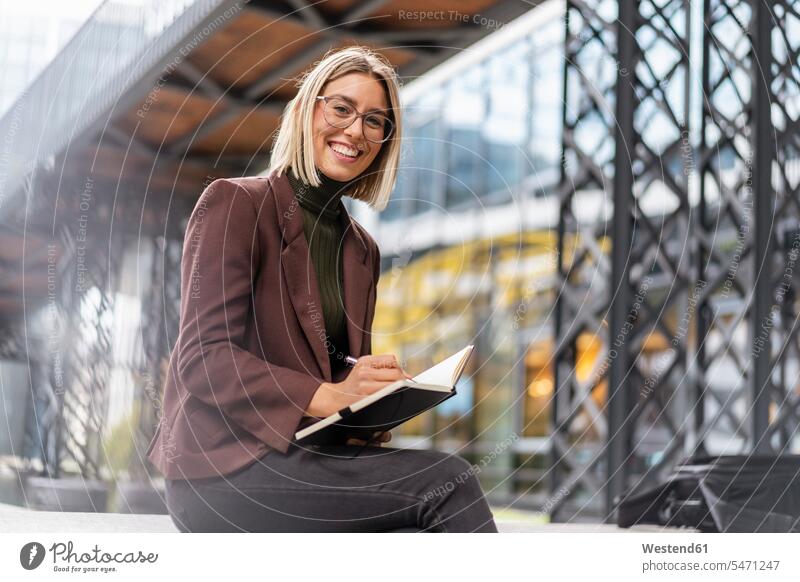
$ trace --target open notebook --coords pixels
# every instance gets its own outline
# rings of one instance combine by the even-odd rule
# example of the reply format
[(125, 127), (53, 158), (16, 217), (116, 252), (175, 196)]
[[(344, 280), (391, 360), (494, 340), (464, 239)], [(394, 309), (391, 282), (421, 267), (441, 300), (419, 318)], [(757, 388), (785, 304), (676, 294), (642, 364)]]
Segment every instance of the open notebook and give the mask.
[(387, 431), (433, 407), (456, 394), (455, 386), (462, 373), (473, 350), (474, 345), (470, 345), (414, 377), (413, 380), (403, 379), (393, 383), (330, 416), (320, 420), (295, 433), (295, 440), (302, 444), (342, 444), (350, 437), (368, 439), (375, 431)]

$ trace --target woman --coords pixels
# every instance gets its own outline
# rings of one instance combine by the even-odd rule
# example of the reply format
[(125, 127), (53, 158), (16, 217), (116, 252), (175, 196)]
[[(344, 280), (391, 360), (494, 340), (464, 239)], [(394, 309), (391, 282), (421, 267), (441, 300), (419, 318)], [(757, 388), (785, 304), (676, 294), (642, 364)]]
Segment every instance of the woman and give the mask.
[[(463, 459), (437, 452), (381, 448), (356, 440), (308, 448), (291, 443), (296, 430), (317, 418), (325, 417), (407, 375), (392, 355), (371, 355), (371, 332), (380, 262), (376, 241), (347, 214), (340, 198), (345, 194), (383, 210), (394, 183), (399, 159), (401, 128), (397, 78), (389, 62), (366, 48), (352, 47), (328, 54), (303, 79), (296, 97), (287, 105), (273, 149), (269, 176), (216, 180), (202, 193), (188, 224), (182, 261), (181, 330), (171, 358), (165, 391), (162, 421), (148, 453), (151, 460), (165, 475), (167, 504), (174, 523), (183, 531), (496, 531), (492, 516), (470, 465)], [(358, 359), (352, 369), (344, 363), (347, 355)], [(375, 435), (375, 441), (387, 442), (389, 433)]]

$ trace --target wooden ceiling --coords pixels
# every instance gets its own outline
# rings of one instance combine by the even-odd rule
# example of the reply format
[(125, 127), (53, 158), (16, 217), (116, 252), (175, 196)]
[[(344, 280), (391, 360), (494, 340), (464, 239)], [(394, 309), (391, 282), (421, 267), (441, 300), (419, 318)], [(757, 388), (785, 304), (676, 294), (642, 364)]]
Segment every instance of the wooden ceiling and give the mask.
[[(285, 103), (294, 96), (298, 77), (330, 49), (355, 44), (368, 46), (382, 53), (397, 69), (403, 82), (413, 79), (496, 29), (480, 22), (506, 22), (531, 9), (535, 3), (519, 0), (331, 0), (322, 2), (255, 0), (246, 4), (240, 14), (193, 50), (172, 72), (153, 100), (151, 92), (139, 103), (115, 121), (117, 128), (143, 145), (158, 151), (160, 156), (218, 158), (235, 166), (252, 165), (253, 156), (259, 156), (263, 167)], [(143, 115), (138, 114), (149, 98), (149, 110)]]
[[(531, 9), (537, 2), (515, 0), (251, 0), (231, 20), (210, 35), (166, 74), (155, 71), (135, 88), (140, 100), (108, 121), (101, 135), (83, 137), (55, 160), (58, 176), (59, 202), (43, 215), (44, 233), (0, 231), (0, 322), (21, 318), (24, 294), (26, 310), (46, 302), (48, 262), (65, 251), (48, 232), (55, 216), (61, 216), (61, 206), (77, 206), (78, 198), (65, 193), (78, 191), (88, 175), (94, 182), (93, 196), (113, 198), (117, 215), (126, 207), (139, 210), (126, 221), (140, 229), (143, 216), (157, 232), (161, 221), (172, 222), (177, 209), (189, 209), (206, 184), (216, 177), (255, 174), (266, 168), (268, 153), (285, 104), (294, 96), (298, 77), (332, 48), (356, 44), (368, 46), (381, 53), (397, 68), (402, 83), (410, 81), (516, 17)], [(176, 198), (184, 200), (183, 204), (173, 204)]]

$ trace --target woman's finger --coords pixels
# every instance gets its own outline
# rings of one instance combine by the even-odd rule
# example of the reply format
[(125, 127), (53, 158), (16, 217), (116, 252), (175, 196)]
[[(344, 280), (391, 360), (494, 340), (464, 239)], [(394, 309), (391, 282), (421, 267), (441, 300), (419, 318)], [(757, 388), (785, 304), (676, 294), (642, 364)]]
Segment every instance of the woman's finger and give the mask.
[[(390, 441), (392, 437), (391, 432), (387, 431), (383, 431), (381, 432), (377, 432), (373, 434), (372, 441), (373, 444), (378, 444), (385, 443)], [(368, 443), (366, 440), (354, 438), (349, 438), (346, 442), (347, 445), (362, 446)]]
[(403, 369), (395, 355), (391, 354), (384, 354), (382, 355), (373, 355), (363, 356), (358, 359), (357, 365), (374, 369), (382, 369), (396, 371), (400, 374), (398, 378), (404, 377), (408, 379), (414, 378)]
[(392, 382), (404, 378), (402, 371), (396, 368), (371, 368), (365, 369), (364, 374), (370, 379), (376, 381)]
[(392, 354), (384, 354), (382, 355), (373, 355), (363, 356), (357, 360), (359, 365), (361, 365), (376, 368), (400, 368), (399, 363), (396, 357)]
[(394, 357), (390, 355), (383, 355), (379, 356), (375, 355), (366, 355), (357, 359), (356, 367), (372, 367), (379, 368), (392, 367), (394, 359)]

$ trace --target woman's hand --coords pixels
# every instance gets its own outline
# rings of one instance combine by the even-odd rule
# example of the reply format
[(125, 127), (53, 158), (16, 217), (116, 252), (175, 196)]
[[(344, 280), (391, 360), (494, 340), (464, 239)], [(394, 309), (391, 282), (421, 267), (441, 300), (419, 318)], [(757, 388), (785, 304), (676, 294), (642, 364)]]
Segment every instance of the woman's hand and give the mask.
[[(379, 446), (390, 441), (392, 437), (391, 432), (387, 431), (382, 432), (375, 432), (373, 436), (373, 443)], [(364, 440), (356, 438), (349, 438), (346, 442), (347, 445), (351, 445), (362, 446), (368, 442)]]
[(345, 380), (338, 383), (331, 383), (323, 382), (313, 396), (306, 411), (307, 415), (324, 418), (348, 406), (398, 380), (412, 377), (401, 368), (396, 357), (392, 354), (380, 355), (362, 356), (354, 366)]

